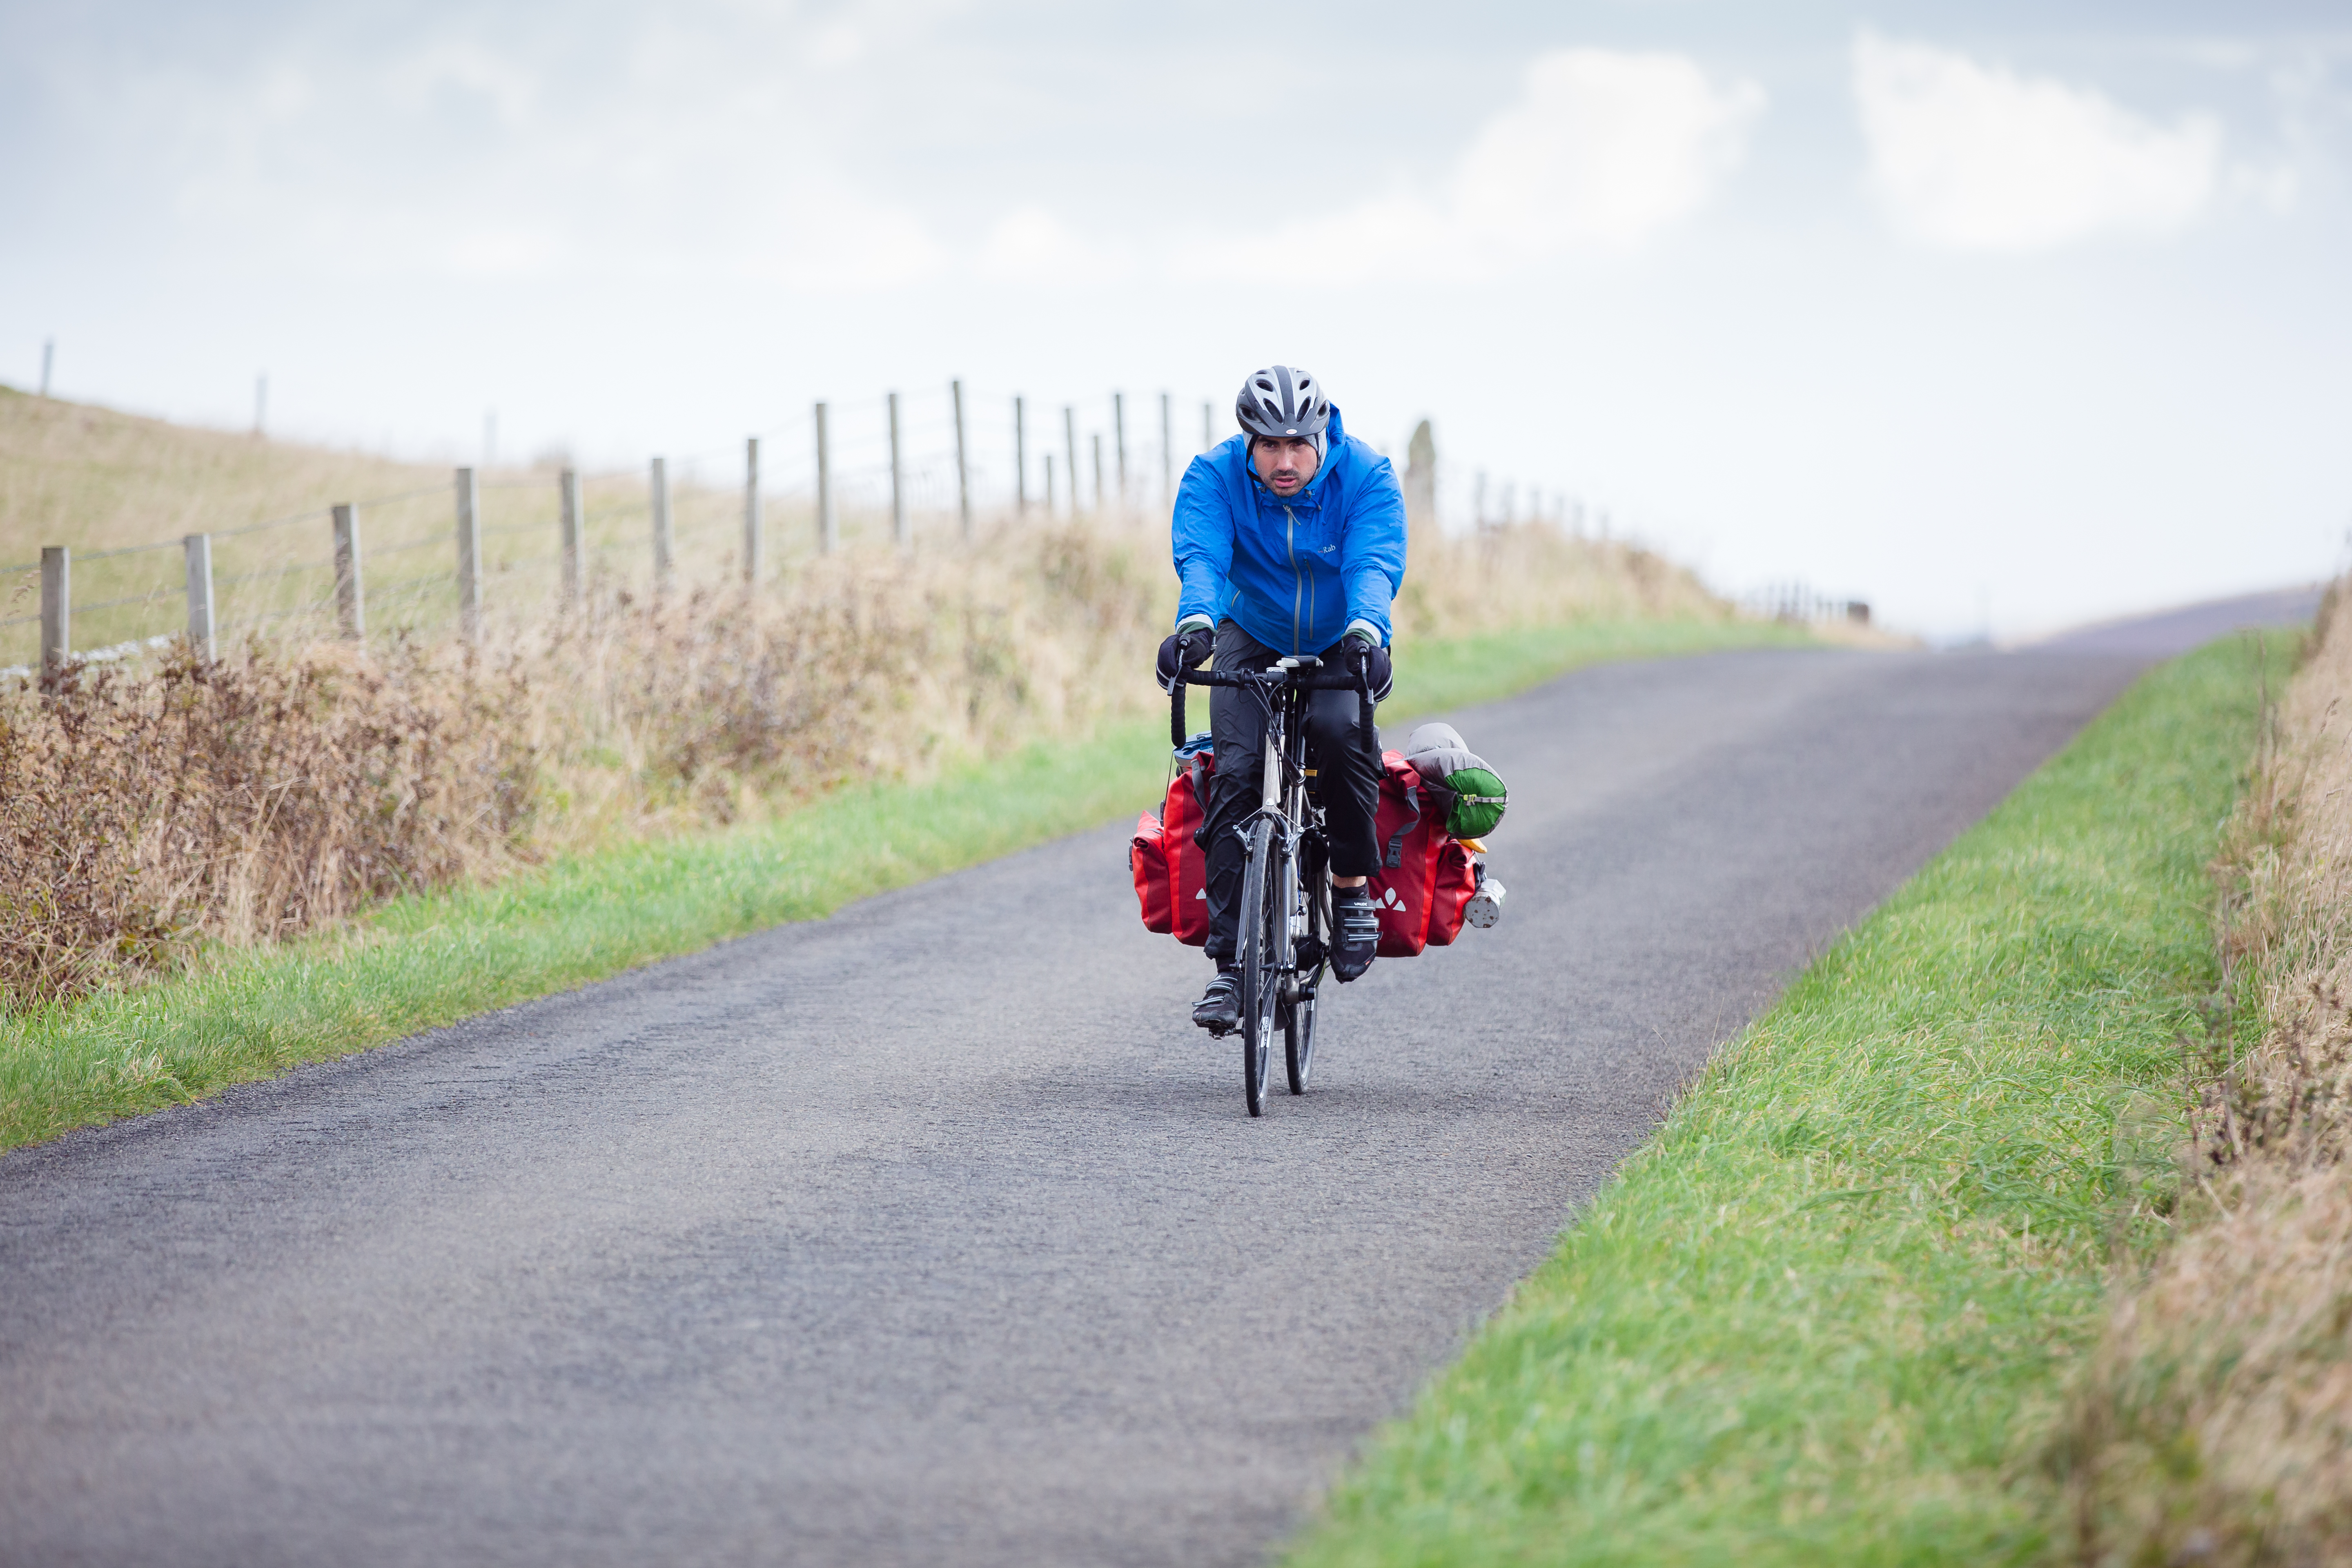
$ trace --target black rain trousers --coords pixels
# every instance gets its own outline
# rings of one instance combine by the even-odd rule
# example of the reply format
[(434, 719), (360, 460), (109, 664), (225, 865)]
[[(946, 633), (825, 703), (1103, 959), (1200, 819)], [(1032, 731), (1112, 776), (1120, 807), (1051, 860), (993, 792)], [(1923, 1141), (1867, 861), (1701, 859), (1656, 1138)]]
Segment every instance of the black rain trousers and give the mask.
[[(1234, 830), (1257, 810), (1262, 792), (1262, 763), (1266, 724), (1265, 710), (1256, 694), (1233, 688), (1212, 688), (1211, 708), (1215, 764), (1202, 829), (1210, 927), (1205, 949), (1211, 959), (1231, 963), (1237, 951), (1238, 911), (1245, 868), (1243, 837)], [(1360, 698), (1354, 690), (1313, 691), (1308, 698), (1307, 731), (1317, 795), (1324, 808), (1333, 876), (1369, 876), (1378, 868), (1379, 854), (1375, 827), (1379, 779), (1360, 738)], [(1280, 658), (1228, 618), (1216, 627), (1213, 668), (1219, 671), (1267, 669)], [(1319, 655), (1327, 665), (1344, 665), (1342, 649), (1337, 645)]]

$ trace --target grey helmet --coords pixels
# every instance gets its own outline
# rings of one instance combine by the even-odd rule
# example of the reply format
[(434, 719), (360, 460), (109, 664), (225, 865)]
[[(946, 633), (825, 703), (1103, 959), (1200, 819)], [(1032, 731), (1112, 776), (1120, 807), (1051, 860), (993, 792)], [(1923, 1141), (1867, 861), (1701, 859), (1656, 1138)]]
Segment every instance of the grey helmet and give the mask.
[(1300, 437), (1313, 439), (1319, 453), (1324, 445), (1322, 436), (1330, 416), (1330, 407), (1318, 379), (1298, 367), (1276, 364), (1251, 374), (1236, 399), (1236, 420), (1248, 437)]

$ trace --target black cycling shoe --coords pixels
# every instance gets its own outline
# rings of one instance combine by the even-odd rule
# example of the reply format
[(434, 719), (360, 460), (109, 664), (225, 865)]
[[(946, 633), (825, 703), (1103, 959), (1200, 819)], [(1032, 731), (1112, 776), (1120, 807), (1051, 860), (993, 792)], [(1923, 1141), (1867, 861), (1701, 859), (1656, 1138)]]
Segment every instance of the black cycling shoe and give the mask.
[(1221, 1037), (1237, 1027), (1240, 1021), (1241, 1005), (1238, 973), (1221, 970), (1192, 1011), (1192, 1020), (1197, 1026), (1210, 1030), (1213, 1036)]
[(1379, 935), (1378, 915), (1367, 887), (1333, 889), (1332, 903), (1335, 940), (1330, 956), (1335, 977), (1343, 984), (1360, 977), (1370, 968), (1375, 957)]

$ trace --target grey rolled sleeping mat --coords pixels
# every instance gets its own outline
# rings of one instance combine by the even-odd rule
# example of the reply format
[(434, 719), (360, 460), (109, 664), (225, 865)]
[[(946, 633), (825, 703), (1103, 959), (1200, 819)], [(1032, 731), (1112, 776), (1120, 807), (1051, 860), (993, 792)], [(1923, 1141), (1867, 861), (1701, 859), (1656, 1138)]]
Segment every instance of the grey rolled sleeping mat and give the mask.
[(1448, 724), (1434, 721), (1419, 726), (1409, 736), (1402, 753), (1430, 787), (1447, 802), (1447, 831), (1455, 837), (1482, 838), (1499, 824), (1507, 803), (1505, 783), (1484, 760), (1470, 751), (1460, 733)]

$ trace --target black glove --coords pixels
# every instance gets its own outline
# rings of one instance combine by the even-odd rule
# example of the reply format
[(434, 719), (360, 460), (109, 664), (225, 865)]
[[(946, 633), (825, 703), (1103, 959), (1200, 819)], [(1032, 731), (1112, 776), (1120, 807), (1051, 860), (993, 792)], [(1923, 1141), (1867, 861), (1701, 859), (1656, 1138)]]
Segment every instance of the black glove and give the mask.
[(1371, 694), (1376, 702), (1385, 700), (1390, 694), (1393, 679), (1392, 661), (1390, 650), (1370, 640), (1359, 630), (1343, 638), (1351, 669), (1367, 675)]
[(1177, 672), (1196, 668), (1213, 656), (1215, 637), (1212, 628), (1197, 626), (1189, 630), (1172, 634), (1163, 640), (1158, 654), (1156, 673), (1160, 686), (1164, 692), (1172, 692), (1177, 683)]

